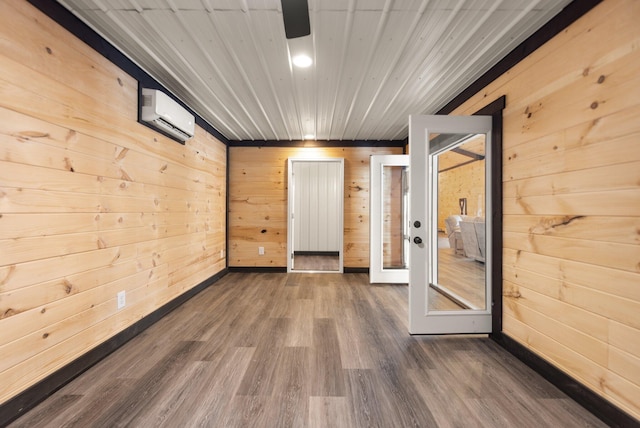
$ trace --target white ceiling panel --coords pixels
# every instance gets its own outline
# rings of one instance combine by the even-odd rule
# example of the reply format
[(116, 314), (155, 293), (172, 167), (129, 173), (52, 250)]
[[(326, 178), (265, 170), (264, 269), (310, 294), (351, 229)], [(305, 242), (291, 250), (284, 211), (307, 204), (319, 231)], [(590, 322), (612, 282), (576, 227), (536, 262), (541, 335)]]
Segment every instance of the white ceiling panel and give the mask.
[(230, 140), (299, 140), (310, 133), (320, 140), (386, 140), (407, 138), (408, 115), (435, 113), (492, 66), (559, 12), (571, 0), (309, 0), (312, 35), (308, 38), (315, 64), (306, 69), (293, 67), (288, 56), (292, 44), (285, 39), (280, 0), (58, 0), (66, 7), (182, 100)]

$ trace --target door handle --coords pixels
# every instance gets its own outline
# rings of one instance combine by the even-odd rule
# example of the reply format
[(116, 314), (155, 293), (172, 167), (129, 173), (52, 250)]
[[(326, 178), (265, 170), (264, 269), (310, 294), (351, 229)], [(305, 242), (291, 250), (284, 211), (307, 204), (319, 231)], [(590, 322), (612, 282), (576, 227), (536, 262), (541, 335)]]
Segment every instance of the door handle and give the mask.
[(415, 244), (421, 244), (423, 242), (421, 238), (416, 236), (413, 240)]

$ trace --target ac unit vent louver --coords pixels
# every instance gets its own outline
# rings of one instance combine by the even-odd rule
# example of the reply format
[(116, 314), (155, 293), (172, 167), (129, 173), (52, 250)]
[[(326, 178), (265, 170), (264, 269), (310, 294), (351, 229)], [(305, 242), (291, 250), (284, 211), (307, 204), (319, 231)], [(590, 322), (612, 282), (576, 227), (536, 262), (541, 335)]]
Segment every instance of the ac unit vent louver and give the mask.
[(183, 142), (192, 137), (193, 137), (195, 129), (195, 117), (164, 93), (158, 90), (142, 88), (142, 104), (141, 119), (148, 124), (161, 130)]

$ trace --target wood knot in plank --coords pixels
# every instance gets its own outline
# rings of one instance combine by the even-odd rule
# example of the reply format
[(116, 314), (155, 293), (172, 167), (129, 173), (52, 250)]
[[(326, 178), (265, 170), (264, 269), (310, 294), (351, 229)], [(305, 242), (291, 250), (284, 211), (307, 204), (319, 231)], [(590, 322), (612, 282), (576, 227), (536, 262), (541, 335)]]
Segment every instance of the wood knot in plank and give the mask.
[(132, 179), (124, 169), (120, 168), (121, 178), (121, 179), (129, 181), (133, 181)]
[(567, 216), (547, 218), (543, 219), (535, 226), (530, 229), (531, 233), (541, 234), (545, 234), (552, 233), (559, 228), (570, 225), (574, 221), (584, 218), (586, 216), (580, 215), (574, 216)]
[(109, 264), (114, 264), (120, 257), (120, 251), (119, 249), (115, 256), (113, 256), (112, 260), (111, 258), (111, 263)]
[(597, 109), (599, 104), (597, 103), (599, 102), (595, 101), (591, 103), (590, 108), (595, 110), (596, 109)]
[(1, 318), (6, 318), (16, 314), (17, 313), (14, 309), (10, 308), (4, 311)]
[(503, 296), (517, 299), (521, 297), (521, 294), (516, 290), (509, 290), (504, 292), (503, 291)]
[(130, 149), (125, 148), (121, 148), (123, 149), (118, 153), (116, 155), (116, 161), (119, 161), (123, 159), (127, 154), (129, 150)]
[(67, 133), (66, 137), (65, 135), (65, 141), (68, 142), (75, 138), (77, 134), (75, 130), (69, 130)]
[(18, 135), (26, 139), (27, 140), (29, 140), (33, 138), (48, 138), (51, 134), (37, 131), (23, 131), (18, 134)]
[(65, 165), (65, 169), (71, 172), (75, 172), (73, 167), (72, 162), (68, 157), (65, 157), (64, 160)]
[(47, 339), (49, 337), (49, 333), (47, 333), (45, 332), (42, 336), (43, 339)]
[(51, 48), (47, 46), (48, 47), (45, 47), (46, 52), (51, 55), (52, 54), (52, 50)]
[(604, 75), (600, 75), (597, 81), (598, 84), (602, 84), (605, 80), (605, 76)]
[(10, 265), (8, 268), (3, 270), (7, 273), (6, 274), (4, 277), (5, 278), (0, 279), (0, 285), (2, 285), (8, 282), (9, 278), (12, 276), (15, 271), (16, 267), (15, 265)]

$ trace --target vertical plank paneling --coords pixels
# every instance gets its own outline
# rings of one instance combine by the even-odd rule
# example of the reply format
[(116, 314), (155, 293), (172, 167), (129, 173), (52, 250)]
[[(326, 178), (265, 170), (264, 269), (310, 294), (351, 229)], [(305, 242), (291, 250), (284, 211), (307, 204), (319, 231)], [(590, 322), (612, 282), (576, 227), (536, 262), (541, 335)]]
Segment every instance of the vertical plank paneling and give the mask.
[[(196, 285), (225, 268), (226, 200), (226, 146), (197, 127), (196, 136), (183, 146), (137, 123), (137, 81), (22, 0), (8, 0), (0, 3), (0, 153), (0, 356), (0, 403), (6, 401)], [(118, 311), (116, 295), (123, 290), (126, 294), (126, 305)]]

